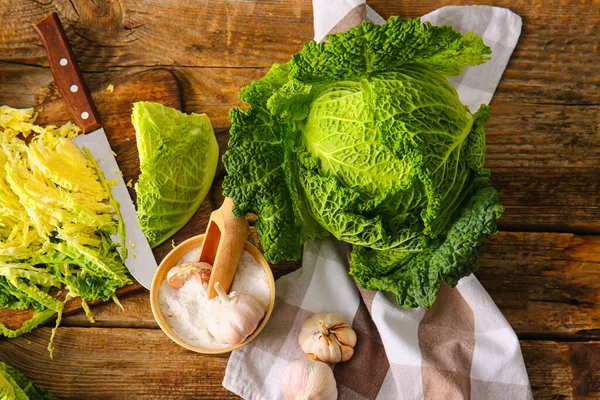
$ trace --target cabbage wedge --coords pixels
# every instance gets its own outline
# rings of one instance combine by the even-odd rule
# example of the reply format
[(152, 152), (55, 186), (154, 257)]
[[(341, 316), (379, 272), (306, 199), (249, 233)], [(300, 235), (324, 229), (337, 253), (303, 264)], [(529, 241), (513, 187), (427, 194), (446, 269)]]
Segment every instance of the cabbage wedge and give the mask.
[(132, 122), (135, 127), (141, 174), (135, 187), (137, 192), (137, 212), (142, 230), (148, 239), (151, 247), (156, 247), (182, 228), (194, 215), (210, 190), (217, 168), (219, 149), (209, 118), (204, 114), (185, 114), (175, 109), (151, 102), (138, 102), (133, 105)]

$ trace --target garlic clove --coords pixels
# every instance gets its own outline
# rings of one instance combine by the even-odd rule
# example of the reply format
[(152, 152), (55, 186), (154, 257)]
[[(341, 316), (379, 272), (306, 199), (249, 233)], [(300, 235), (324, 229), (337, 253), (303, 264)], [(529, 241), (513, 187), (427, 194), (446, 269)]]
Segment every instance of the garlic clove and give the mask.
[(317, 343), (313, 345), (313, 352), (317, 359), (324, 362), (329, 363), (338, 363), (341, 359), (341, 350), (339, 344), (335, 343), (332, 343), (332, 341), (326, 337), (322, 337)]
[(287, 364), (283, 371), (280, 383), (280, 387), (283, 395), (287, 400), (336, 400), (338, 396), (337, 388), (334, 376), (330, 367), (323, 363), (308, 358), (293, 361)]
[(341, 348), (341, 356), (340, 361), (343, 362), (348, 360), (353, 356), (354, 352), (354, 348), (350, 346), (346, 346), (342, 345)]
[(312, 348), (313, 342), (317, 339), (314, 339), (315, 334), (311, 336), (309, 335), (300, 335), (299, 338), (299, 343), (302, 350), (307, 354), (312, 352)]
[(239, 319), (244, 317), (239, 315), (239, 313), (234, 309), (223, 310), (223, 312), (232, 314), (226, 318), (216, 318), (212, 324), (209, 321), (208, 330), (218, 342), (226, 344), (237, 344), (243, 342), (247, 336), (243, 333), (247, 331), (239, 325)]
[(178, 268), (177, 266), (170, 269), (167, 274), (167, 281), (169, 285), (178, 290), (182, 287), (184, 283), (184, 279), (183, 278), (179, 276), (179, 266)]
[(343, 328), (334, 330), (334, 334), (338, 341), (342, 344), (354, 347), (357, 341), (357, 337), (355, 331), (350, 327), (346, 325)]
[(208, 324), (208, 330), (218, 342), (225, 344), (237, 344), (242, 342), (256, 330), (266, 311), (266, 307), (255, 297), (248, 294), (232, 292), (228, 295), (218, 281), (214, 286), (218, 295), (214, 309)]
[(167, 274), (167, 282), (174, 288), (178, 290), (183, 286), (188, 279), (192, 276), (204, 285), (208, 285), (212, 268), (210, 264), (203, 262), (197, 263), (187, 262), (171, 268)]

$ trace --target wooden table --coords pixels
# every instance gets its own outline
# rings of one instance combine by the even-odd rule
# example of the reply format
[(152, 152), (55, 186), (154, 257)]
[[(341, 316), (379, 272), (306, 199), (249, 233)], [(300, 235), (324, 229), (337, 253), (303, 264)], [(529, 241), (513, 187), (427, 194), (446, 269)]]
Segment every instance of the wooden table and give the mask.
[[(502, 233), (491, 239), (482, 255), (480, 270), (476, 273), (518, 334), (536, 399), (600, 399), (600, 66), (600, 2), (596, 0), (476, 0), (467, 3), (494, 4), (511, 8), (523, 17), (523, 34), (492, 102), (492, 116), (487, 125), (487, 165), (492, 171), (492, 184), (498, 189), (506, 211), (500, 223)], [(228, 110), (238, 103), (239, 88), (262, 76), (273, 62), (284, 62), (312, 37), (312, 8), (310, 0), (219, 1), (133, 0), (94, 2), (59, 0), (43, 2), (0, 0), (0, 104), (22, 107), (50, 104), (58, 98), (42, 48), (30, 25), (53, 10), (59, 13), (89, 85), (97, 92), (126, 75), (152, 68), (166, 68), (176, 75), (182, 90), (184, 110), (208, 113), (216, 129), (222, 151), (227, 147)], [(62, 399), (127, 399), (236, 398), (220, 386), (228, 356), (200, 356), (177, 347), (157, 327), (150, 310), (147, 291), (135, 286), (129, 295), (122, 298), (124, 313), (112, 303), (95, 307), (96, 323), (92, 326), (81, 312), (65, 318), (56, 338), (55, 360), (49, 360), (46, 349), (50, 328), (46, 326), (15, 340), (0, 340), (0, 360), (13, 364)], [(421, 1), (369, 0), (369, 4), (384, 16), (417, 17), (442, 6), (462, 1)], [(177, 241), (203, 230), (210, 212), (221, 204), (220, 186), (224, 172), (221, 164), (214, 187), (192, 222), (176, 237)], [(106, 97), (98, 106), (105, 119), (115, 120), (107, 129), (112, 137), (134, 138), (126, 107), (115, 107)], [(126, 175), (136, 177), (135, 145), (127, 140), (113, 144)], [(144, 99), (153, 89), (152, 82), (143, 82), (135, 98)], [(278, 275), (297, 268), (295, 263), (272, 266)], [(159, 261), (170, 248), (170, 242), (155, 251)]]

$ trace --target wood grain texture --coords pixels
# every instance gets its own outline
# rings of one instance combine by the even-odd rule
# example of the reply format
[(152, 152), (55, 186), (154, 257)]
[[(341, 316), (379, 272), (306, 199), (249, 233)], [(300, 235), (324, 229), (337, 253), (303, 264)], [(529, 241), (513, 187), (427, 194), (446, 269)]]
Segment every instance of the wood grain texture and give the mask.
[(521, 342), (521, 348), (530, 380), (532, 390), (535, 400), (566, 400), (573, 399), (573, 390), (572, 386), (573, 374), (569, 351), (569, 343), (538, 341), (531, 342)]
[[(81, 399), (83, 394), (90, 399), (180, 399), (184, 398), (205, 399), (238, 399), (221, 386), (228, 356), (206, 356), (187, 351), (173, 343), (160, 330), (115, 328), (107, 329), (61, 328), (56, 337), (55, 360), (41, 356), (45, 351), (51, 328), (41, 328), (35, 332), (1, 344), (0, 349), (0, 360), (12, 364), (62, 400)], [(574, 343), (560, 343), (549, 341), (521, 341), (522, 350), (530, 377), (535, 400), (574, 399), (597, 399), (600, 342)], [(572, 389), (572, 382), (585, 381)]]
[(571, 234), (537, 233), (517, 233), (503, 232), (499, 235), (491, 238), (481, 256), (480, 267), (476, 274), (485, 288), (509, 321), (517, 333), (528, 336), (537, 335), (560, 334), (600, 338), (600, 310), (597, 306), (600, 300), (600, 236), (575, 236)]
[[(101, 71), (119, 66), (193, 66), (238, 67), (242, 66), (261, 67), (269, 66), (274, 62), (285, 62), (289, 55), (299, 50), (312, 37), (312, 7), (310, 2), (298, 1), (265, 0), (258, 2), (226, 2), (218, 0), (205, 0), (194, 2), (179, 0), (135, 0), (95, 2), (72, 2), (65, 0), (42, 3), (31, 0), (14, 3), (4, 2), (3, 7), (21, 18), (15, 18), (10, 25), (0, 28), (0, 55), (10, 49), (10, 61), (32, 65), (47, 65), (42, 49), (36, 46), (35, 36), (31, 30), (31, 24), (53, 11), (58, 12), (84, 71)], [(167, 18), (156, 18), (164, 14)], [(263, 24), (268, 19), (270, 24)]]
[(50, 333), (50, 328), (41, 328), (30, 334), (2, 343), (0, 347), (0, 360), (13, 365), (62, 400), (75, 399), (183, 399), (227, 399), (236, 398), (221, 386), (228, 356), (204, 356), (186, 350), (174, 343), (161, 330), (147, 329), (126, 329), (118, 328), (106, 329), (64, 328), (56, 336), (54, 361), (49, 358), (45, 349)]
[[(27, 0), (19, 2), (2, 2), (3, 14), (9, 12), (17, 17), (0, 28), (0, 59), (23, 64), (47, 66), (47, 62), (30, 25), (52, 11), (58, 11), (84, 71), (100, 71), (125, 66), (145, 66), (236, 67), (268, 68), (273, 62), (284, 62), (306, 42), (312, 38), (312, 2), (301, 0), (266, 0), (258, 2), (225, 2), (217, 0), (206, 0), (189, 3), (181, 0), (135, 0), (96, 2), (74, 2), (59, 0), (47, 3)], [(600, 82), (598, 55), (598, 29), (600, 22), (600, 6), (597, 0), (570, 1), (520, 0), (496, 0), (492, 4), (510, 8), (523, 17), (524, 30), (514, 56), (506, 71), (500, 91), (521, 102), (573, 104), (600, 104), (600, 93), (597, 89)], [(457, 4), (450, 0), (400, 1), (376, 0), (368, 3), (383, 16), (418, 17), (444, 5)], [(475, 0), (469, 4), (491, 4), (485, 0)]]
[(531, 383), (533, 393), (536, 400), (542, 399), (553, 400), (573, 399), (580, 400), (595, 400), (600, 398), (600, 342), (560, 342), (538, 341), (521, 341), (522, 350)]
[[(240, 88), (249, 84), (254, 80), (259, 79), (267, 72), (268, 68), (233, 68), (169, 67), (169, 71), (175, 73), (181, 86), (187, 112), (207, 113), (215, 129), (224, 129), (230, 126), (228, 115), (229, 109), (234, 106), (241, 105), (238, 95)], [(52, 76), (49, 69), (35, 66), (25, 66), (4, 61), (0, 53), (0, 104), (8, 104), (14, 107), (29, 107), (42, 104), (56, 100), (59, 96), (57, 89), (52, 83)], [(84, 77), (92, 92), (99, 92), (122, 76), (147, 71), (147, 67), (120, 67), (105, 71), (84, 73)], [(143, 101), (143, 92), (137, 93)], [(165, 67), (155, 67), (160, 70)]]

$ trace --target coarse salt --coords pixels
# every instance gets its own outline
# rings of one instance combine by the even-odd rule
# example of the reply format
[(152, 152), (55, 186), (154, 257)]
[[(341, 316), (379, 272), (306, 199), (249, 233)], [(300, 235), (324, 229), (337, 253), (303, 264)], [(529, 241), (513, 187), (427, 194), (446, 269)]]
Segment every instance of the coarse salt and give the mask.
[[(218, 343), (207, 330), (208, 322), (214, 306), (219, 303), (218, 297), (208, 301), (207, 294), (207, 288), (202, 283), (195, 279), (190, 279), (178, 290), (169, 285), (166, 279), (162, 283), (159, 290), (159, 303), (162, 312), (173, 331), (181, 340), (193, 346), (205, 349), (216, 349), (230, 346), (226, 344)], [(267, 307), (270, 302), (270, 287), (264, 270), (250, 253), (244, 251), (241, 257), (231, 286), (230, 293), (239, 292), (253, 295), (257, 298)], [(183, 256), (177, 265), (187, 262), (196, 262), (201, 248), (195, 248)]]

